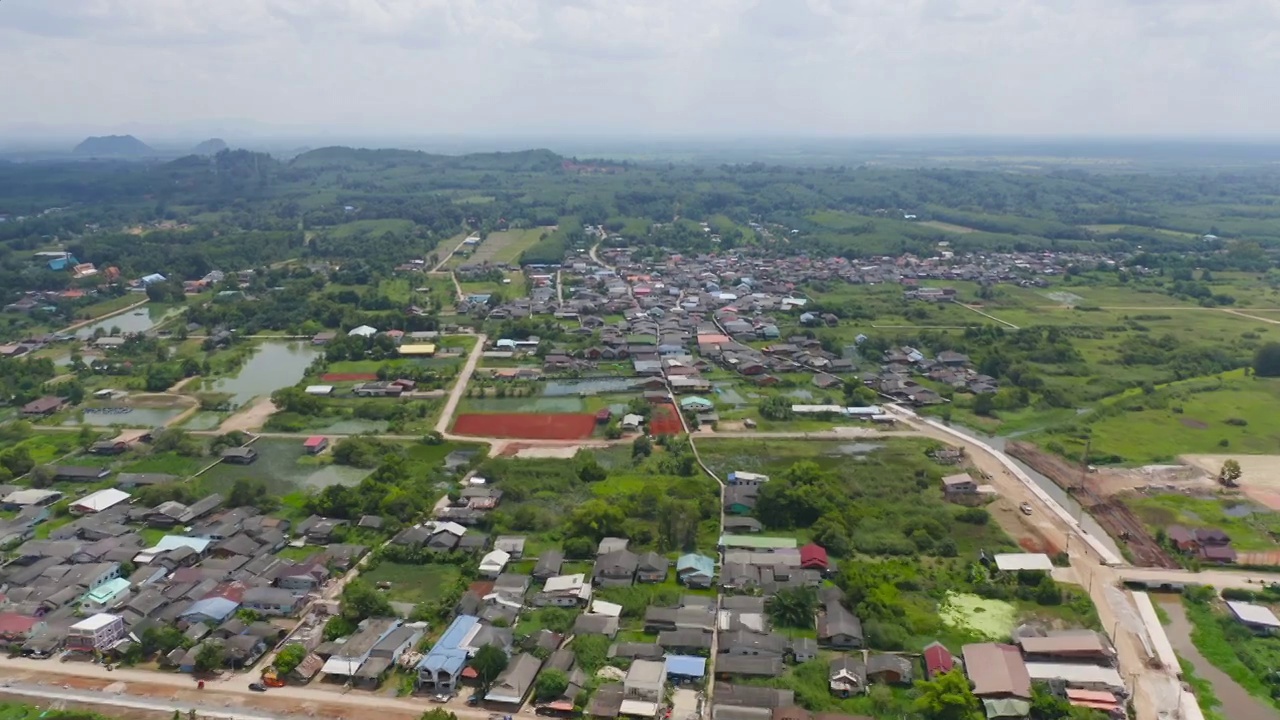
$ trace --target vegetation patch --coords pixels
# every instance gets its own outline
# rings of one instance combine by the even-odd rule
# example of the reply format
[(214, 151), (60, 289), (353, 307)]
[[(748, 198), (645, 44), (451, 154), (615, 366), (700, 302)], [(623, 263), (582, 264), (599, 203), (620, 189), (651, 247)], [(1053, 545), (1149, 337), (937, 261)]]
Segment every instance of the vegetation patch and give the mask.
[(939, 609), (939, 616), (947, 625), (974, 633), (991, 640), (1006, 640), (1014, 628), (1016, 609), (1012, 604), (998, 600), (987, 599), (973, 594), (948, 592)]

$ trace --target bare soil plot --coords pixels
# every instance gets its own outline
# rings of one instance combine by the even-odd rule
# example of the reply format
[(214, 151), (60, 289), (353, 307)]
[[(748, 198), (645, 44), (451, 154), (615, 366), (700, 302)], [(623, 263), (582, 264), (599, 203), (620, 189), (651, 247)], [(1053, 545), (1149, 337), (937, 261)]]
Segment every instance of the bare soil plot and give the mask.
[(1179, 459), (1203, 470), (1210, 477), (1215, 477), (1227, 459), (1235, 459), (1240, 465), (1242, 474), (1239, 483), (1244, 494), (1256, 501), (1274, 510), (1280, 510), (1280, 455), (1250, 455), (1211, 454), (1207, 455), (1184, 455)]

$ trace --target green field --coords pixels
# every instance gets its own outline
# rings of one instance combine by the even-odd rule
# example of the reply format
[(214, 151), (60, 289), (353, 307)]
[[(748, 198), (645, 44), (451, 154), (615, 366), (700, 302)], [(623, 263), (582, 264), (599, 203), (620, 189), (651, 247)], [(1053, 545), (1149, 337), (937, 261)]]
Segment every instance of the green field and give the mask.
[(1086, 439), (1091, 440), (1091, 457), (1105, 461), (1139, 464), (1171, 461), (1183, 454), (1228, 452), (1262, 454), (1280, 453), (1280, 437), (1273, 433), (1271, 419), (1280, 396), (1280, 380), (1246, 377), (1243, 372), (1231, 372), (1217, 378), (1204, 378), (1158, 387), (1148, 394), (1133, 390), (1102, 403), (1093, 413), (1083, 415), (1062, 428), (1033, 435), (1031, 439), (1069, 457), (1080, 457)]
[(410, 565), (381, 561), (371, 570), (367, 570), (361, 573), (361, 578), (371, 584), (387, 582), (392, 586), (384, 592), (389, 601), (419, 604), (432, 601), (444, 596), (451, 590), (462, 576), (457, 566), (444, 564), (422, 565)]
[(1145, 495), (1126, 498), (1125, 502), (1154, 533), (1175, 524), (1191, 528), (1216, 528), (1224, 530), (1230, 537), (1233, 547), (1241, 551), (1272, 551), (1280, 547), (1273, 537), (1280, 536), (1280, 515), (1241, 497), (1235, 500), (1202, 498), (1169, 493), (1149, 496)]
[(414, 224), (411, 220), (395, 219), (372, 219), (370, 220), (358, 220), (334, 226), (323, 231), (328, 236), (334, 238), (352, 238), (362, 236), (379, 236), (385, 233), (406, 234), (414, 230)]

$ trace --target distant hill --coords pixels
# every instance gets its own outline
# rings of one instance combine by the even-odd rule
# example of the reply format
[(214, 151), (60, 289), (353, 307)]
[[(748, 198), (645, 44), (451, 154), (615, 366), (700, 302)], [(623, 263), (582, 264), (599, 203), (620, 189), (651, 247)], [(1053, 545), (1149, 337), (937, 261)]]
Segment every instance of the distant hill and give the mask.
[(223, 140), (219, 138), (212, 138), (198, 144), (192, 151), (195, 155), (213, 155), (224, 150), (228, 149), (227, 143)]
[(407, 165), (427, 167), (480, 170), (531, 171), (550, 171), (560, 169), (563, 158), (550, 150), (540, 149), (512, 152), (476, 153), (456, 156), (433, 154), (418, 151), (391, 149), (359, 149), (335, 146), (318, 149), (303, 153), (294, 158), (291, 164), (298, 167), (315, 168), (343, 167), (350, 168), (383, 169)]
[(132, 135), (114, 136), (90, 136), (75, 147), (73, 153), (77, 155), (101, 157), (138, 157), (156, 154), (153, 149)]

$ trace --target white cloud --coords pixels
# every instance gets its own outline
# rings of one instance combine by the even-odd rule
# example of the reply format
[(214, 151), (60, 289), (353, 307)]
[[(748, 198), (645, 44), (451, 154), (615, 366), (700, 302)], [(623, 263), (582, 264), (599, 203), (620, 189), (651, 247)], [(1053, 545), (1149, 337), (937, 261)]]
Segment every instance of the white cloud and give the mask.
[(0, 11), (0, 89), (6, 96), (4, 123), (67, 126), (87, 131), (136, 122), (164, 125), (231, 116), (290, 127), (390, 133), (805, 134), (1137, 134), (1269, 132), (1280, 105), (1280, 90), (1272, 77), (1280, 61), (1280, 4), (1265, 0), (513, 0), (6, 0)]

